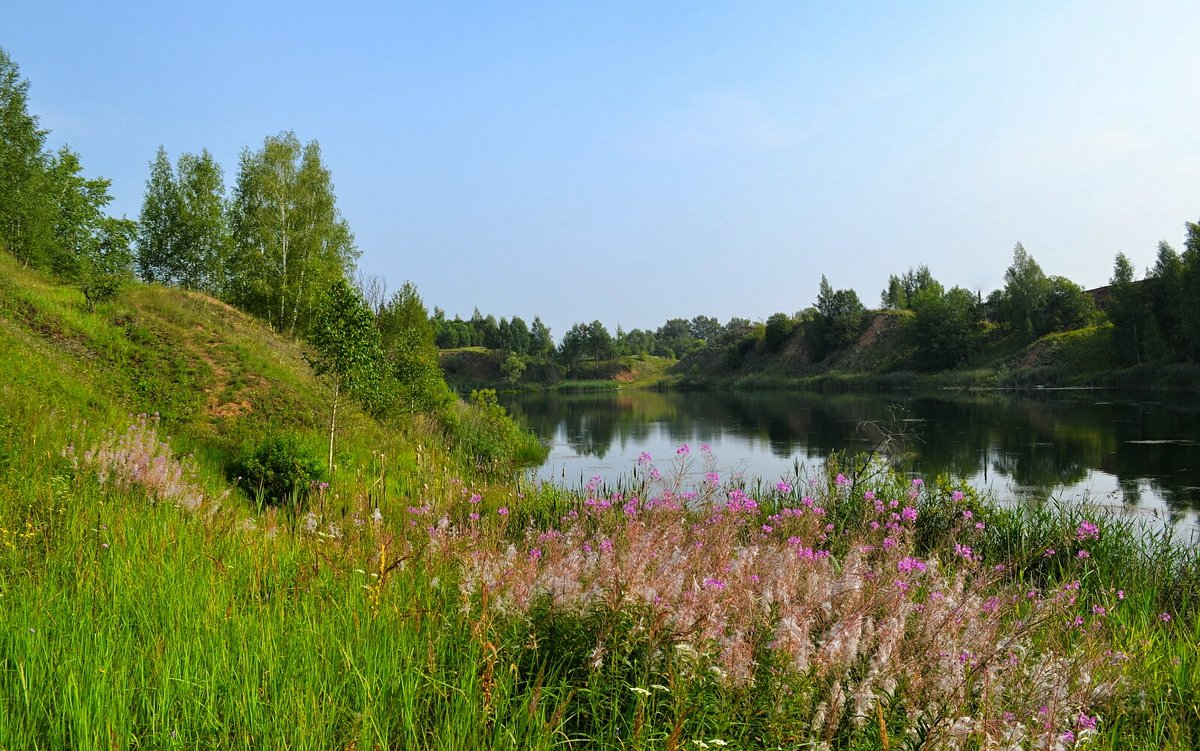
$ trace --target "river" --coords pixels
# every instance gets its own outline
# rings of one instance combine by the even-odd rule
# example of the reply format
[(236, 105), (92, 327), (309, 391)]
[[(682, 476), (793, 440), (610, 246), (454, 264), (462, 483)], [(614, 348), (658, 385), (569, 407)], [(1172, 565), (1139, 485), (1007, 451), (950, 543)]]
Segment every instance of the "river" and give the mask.
[(944, 472), (964, 479), (1001, 502), (1088, 499), (1177, 526), (1183, 534), (1196, 537), (1200, 502), (1200, 399), (1176, 395), (1147, 397), (1094, 391), (1045, 391), (1015, 394), (995, 392), (916, 394), (875, 394), (665, 392), (628, 390), (610, 392), (501, 394), (501, 403), (550, 447), (548, 458), (535, 472), (538, 478), (578, 487), (596, 475), (611, 485), (628, 476), (644, 451), (662, 466), (672, 461), (681, 445), (710, 447), (718, 472), (725, 477), (736, 473), (770, 482), (817, 470), (832, 452), (866, 452), (885, 440), (894, 452), (904, 455), (902, 467), (915, 476), (933, 477)]

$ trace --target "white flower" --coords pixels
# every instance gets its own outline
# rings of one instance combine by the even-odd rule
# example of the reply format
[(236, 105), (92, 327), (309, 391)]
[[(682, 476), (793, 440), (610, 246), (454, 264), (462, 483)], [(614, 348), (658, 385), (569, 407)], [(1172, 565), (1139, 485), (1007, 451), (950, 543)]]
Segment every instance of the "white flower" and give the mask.
[(651, 691), (645, 688), (639, 687), (630, 687), (630, 691), (641, 696), (649, 696), (651, 693)]

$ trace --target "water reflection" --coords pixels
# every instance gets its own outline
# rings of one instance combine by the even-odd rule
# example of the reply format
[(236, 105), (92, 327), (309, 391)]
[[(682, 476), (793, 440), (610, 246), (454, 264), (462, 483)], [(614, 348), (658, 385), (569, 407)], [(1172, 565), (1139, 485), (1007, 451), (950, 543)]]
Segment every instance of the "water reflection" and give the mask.
[(1005, 498), (1089, 493), (1132, 508), (1156, 511), (1177, 520), (1200, 509), (1200, 401), (1176, 397), (1152, 401), (1089, 392), (1047, 392), (1017, 395), (986, 393), (928, 396), (864, 394), (760, 394), (628, 392), (572, 394), (508, 394), (502, 400), (512, 413), (552, 446), (541, 476), (572, 479), (599, 474), (609, 480), (628, 473), (640, 452), (649, 451), (660, 461), (682, 443), (709, 443), (728, 472), (734, 469), (769, 480), (789, 473), (795, 461), (813, 468), (833, 451), (865, 451), (885, 437), (901, 438), (908, 468), (923, 475), (953, 474)]

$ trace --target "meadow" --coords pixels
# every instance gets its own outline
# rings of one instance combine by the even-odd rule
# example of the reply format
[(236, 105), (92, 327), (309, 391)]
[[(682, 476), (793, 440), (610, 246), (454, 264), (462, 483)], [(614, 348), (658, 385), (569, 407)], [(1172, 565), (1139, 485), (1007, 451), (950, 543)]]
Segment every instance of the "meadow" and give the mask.
[(689, 464), (711, 459), (705, 450), (682, 447), (664, 462), (644, 456), (620, 494), (593, 484), (582, 491), (458, 476), (448, 456), (423, 453), (413, 474), (401, 482), (386, 454), (312, 494), (305, 510), (256, 509), (173, 453), (150, 418), (43, 452), (19, 489), (30, 504), (6, 504), (0, 523), (0, 598), (5, 614), (0, 653), (0, 747), (5, 748), (1119, 748), (1193, 748), (1200, 738), (1197, 709), (1200, 571), (1194, 550), (1089, 508), (998, 509), (944, 478), (911, 481), (886, 466), (845, 460), (817, 476), (765, 488), (731, 485), (711, 471), (697, 488), (678, 482)]
[(283, 434), (322, 457), (322, 401), (299, 344), (204, 296), (139, 284), (89, 312), (77, 292), (0, 258), (0, 679), (0, 749), (459, 749), (470, 748), (1191, 749), (1199, 745), (1200, 564), (1195, 550), (1098, 509), (1075, 505), (1000, 509), (949, 478), (911, 478), (887, 465), (838, 456), (819, 475), (747, 486), (709, 470), (695, 487), (681, 481), (686, 469), (715, 461), (704, 447), (679, 447), (672, 456), (642, 457), (619, 488), (568, 489), (533, 482), (479, 457), (504, 455), (464, 434), (504, 443), (496, 412), (485, 404), (451, 425), (433, 415), (406, 415), (385, 421), (348, 413), (333, 472), (284, 503), (259, 497), (234, 472), (236, 458), (268, 436)]

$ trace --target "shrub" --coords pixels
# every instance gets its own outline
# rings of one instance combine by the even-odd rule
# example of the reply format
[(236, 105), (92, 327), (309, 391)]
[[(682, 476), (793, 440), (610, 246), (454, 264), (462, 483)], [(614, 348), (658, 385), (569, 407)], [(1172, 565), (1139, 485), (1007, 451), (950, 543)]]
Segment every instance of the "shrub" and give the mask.
[(308, 496), (314, 485), (324, 481), (326, 476), (323, 462), (313, 449), (292, 434), (278, 434), (268, 437), (255, 447), (244, 454), (234, 467), (238, 483), (260, 505), (289, 506), (295, 510), (301, 510), (306, 504)]
[(486, 471), (509, 469), (526, 464), (540, 462), (545, 457), (545, 450), (532, 434), (518, 425), (497, 402), (496, 392), (490, 388), (471, 392), (468, 402), (459, 401), (439, 415), (447, 440), (469, 464)]

